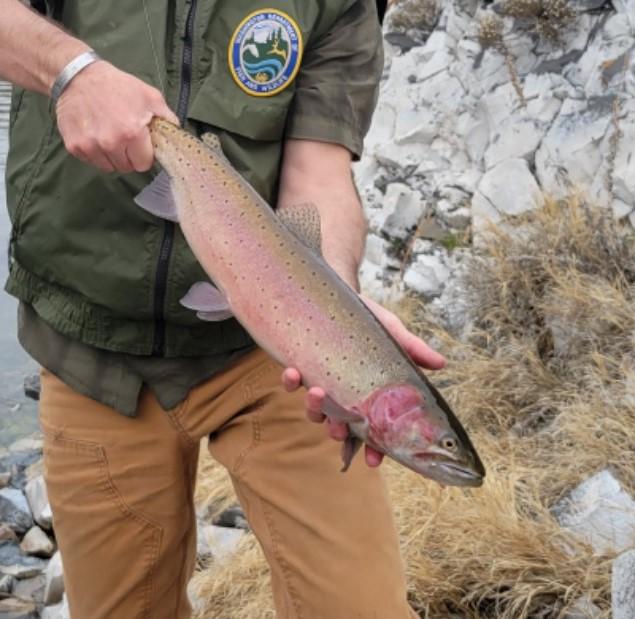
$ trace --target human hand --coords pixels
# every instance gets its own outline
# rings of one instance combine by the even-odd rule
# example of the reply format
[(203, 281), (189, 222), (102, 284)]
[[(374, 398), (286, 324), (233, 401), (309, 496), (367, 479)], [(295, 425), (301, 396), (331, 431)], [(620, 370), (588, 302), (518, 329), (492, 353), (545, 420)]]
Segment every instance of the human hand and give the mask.
[(61, 95), (56, 106), (58, 127), (68, 151), (80, 160), (98, 167), (106, 172), (144, 172), (153, 165), (154, 155), (148, 125), (155, 115), (179, 125), (178, 119), (168, 106), (160, 92), (132, 75), (118, 69), (106, 61), (100, 60), (88, 66), (75, 77)]
[[(403, 323), (395, 314), (369, 298), (361, 296), (362, 300), (393, 337), (416, 364), (426, 369), (435, 370), (443, 368), (446, 362), (445, 358), (430, 347), (422, 340), (407, 329)], [(322, 423), (327, 419), (322, 410), (326, 393), (321, 387), (311, 387), (307, 392), (305, 398), (305, 405), (307, 417), (313, 422)], [(284, 388), (288, 391), (296, 391), (301, 385), (301, 374), (296, 368), (286, 368), (283, 373), (282, 380)], [(328, 431), (331, 438), (340, 441), (344, 441), (348, 435), (348, 429), (346, 424), (328, 419)], [(383, 454), (366, 445), (365, 450), (365, 458), (368, 466), (375, 467), (379, 465), (383, 458)]]

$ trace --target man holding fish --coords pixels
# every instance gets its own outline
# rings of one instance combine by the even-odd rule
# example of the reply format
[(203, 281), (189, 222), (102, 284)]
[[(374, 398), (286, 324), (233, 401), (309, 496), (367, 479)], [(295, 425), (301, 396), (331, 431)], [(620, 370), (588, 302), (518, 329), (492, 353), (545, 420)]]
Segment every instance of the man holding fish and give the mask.
[[(208, 436), (210, 453), (229, 470), (237, 494), (270, 565), (276, 610), (280, 618), (412, 618), (390, 507), (379, 471), (381, 440), (368, 438), (365, 465), (356, 460), (346, 474), (339, 473), (337, 445), (304, 418), (319, 422), (336, 409), (316, 382), (304, 395), (298, 389), (304, 377), (293, 366), (284, 370), (256, 344), (241, 324), (252, 324), (243, 309), (257, 306), (220, 301), (220, 291), (210, 286), (202, 299), (196, 284), (210, 280), (188, 244), (198, 231), (143, 211), (133, 202), (151, 180), (158, 127), (183, 145), (173, 153), (175, 166), (201, 166), (197, 173), (212, 174), (213, 152), (251, 183), (243, 198), (266, 201), (297, 221), (319, 215), (320, 248), (327, 263), (355, 290), (366, 228), (349, 166), (359, 155), (374, 105), (382, 64), (380, 31), (374, 2), (368, 0), (276, 1), (263, 5), (247, 1), (190, 0), (94, 3), (53, 0), (33, 4), (65, 27), (65, 31), (14, 0), (7, 0), (0, 26), (0, 76), (14, 83), (7, 181), (8, 201), (13, 227), (8, 291), (20, 300), (20, 340), (43, 368), (41, 411), (48, 485), (73, 619), (184, 618), (191, 616), (185, 588), (196, 559), (196, 525), (193, 496), (200, 439)], [(438, 412), (432, 448), (419, 455), (451, 480), (460, 475), (467, 486), (480, 484), (483, 467), (450, 412)], [(368, 300), (373, 312), (416, 363), (430, 369), (440, 368), (445, 360), (408, 331), (395, 316)], [(292, 332), (298, 316), (272, 298), (259, 316)], [(346, 442), (357, 418), (333, 414), (330, 437)], [(415, 409), (421, 402), (418, 393), (391, 390), (373, 396), (373, 405), (411, 398)], [(180, 125), (192, 133), (218, 136), (209, 151), (171, 125), (158, 125), (155, 116)], [(203, 250), (219, 251), (230, 236), (211, 232)], [(318, 332), (297, 345), (318, 349), (329, 333)], [(238, 245), (223, 254), (229, 274)], [(258, 298), (259, 269), (247, 283)], [(247, 253), (257, 257), (267, 253), (254, 242)], [(189, 160), (189, 148), (201, 153)]]

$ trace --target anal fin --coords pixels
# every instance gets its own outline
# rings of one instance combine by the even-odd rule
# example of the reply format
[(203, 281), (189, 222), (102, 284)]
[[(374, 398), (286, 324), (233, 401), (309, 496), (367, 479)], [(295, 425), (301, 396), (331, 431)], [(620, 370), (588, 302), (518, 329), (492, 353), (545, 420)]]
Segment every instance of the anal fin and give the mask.
[(349, 468), (354, 457), (362, 446), (363, 442), (349, 431), (349, 434), (343, 443), (341, 457), (342, 455), (343, 466), (340, 472), (346, 472)]

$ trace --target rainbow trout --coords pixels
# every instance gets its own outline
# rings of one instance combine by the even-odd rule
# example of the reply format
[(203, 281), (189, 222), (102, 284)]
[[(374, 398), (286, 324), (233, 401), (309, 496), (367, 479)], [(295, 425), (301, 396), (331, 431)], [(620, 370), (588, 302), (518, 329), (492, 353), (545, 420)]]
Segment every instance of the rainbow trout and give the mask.
[(327, 264), (320, 253), (320, 224), (317, 210), (310, 204), (273, 211), (225, 158), (216, 137), (207, 133), (203, 142), (164, 120), (156, 118), (149, 125), (155, 156), (165, 170), (135, 198), (138, 204), (154, 214), (178, 222), (194, 254), (214, 283), (197, 282), (180, 302), (204, 320), (222, 320), (234, 315), (259, 345), (284, 366), (299, 368), (306, 386), (320, 386), (326, 391), (325, 414), (348, 424), (349, 436), (342, 449), (345, 471), (362, 441), (415, 471), (444, 485), (481, 486), (485, 470), (463, 427), (439, 393), (412, 362), (355, 293)]

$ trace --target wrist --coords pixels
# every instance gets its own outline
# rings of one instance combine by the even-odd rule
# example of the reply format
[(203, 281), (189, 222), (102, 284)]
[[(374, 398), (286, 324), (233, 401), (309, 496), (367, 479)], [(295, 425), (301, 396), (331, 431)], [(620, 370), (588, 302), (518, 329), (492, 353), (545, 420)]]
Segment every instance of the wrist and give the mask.
[(100, 60), (99, 56), (92, 49), (88, 48), (86, 50), (73, 57), (61, 70), (53, 82), (50, 91), (50, 95), (54, 103), (57, 103), (62, 94), (76, 77), (89, 66)]

